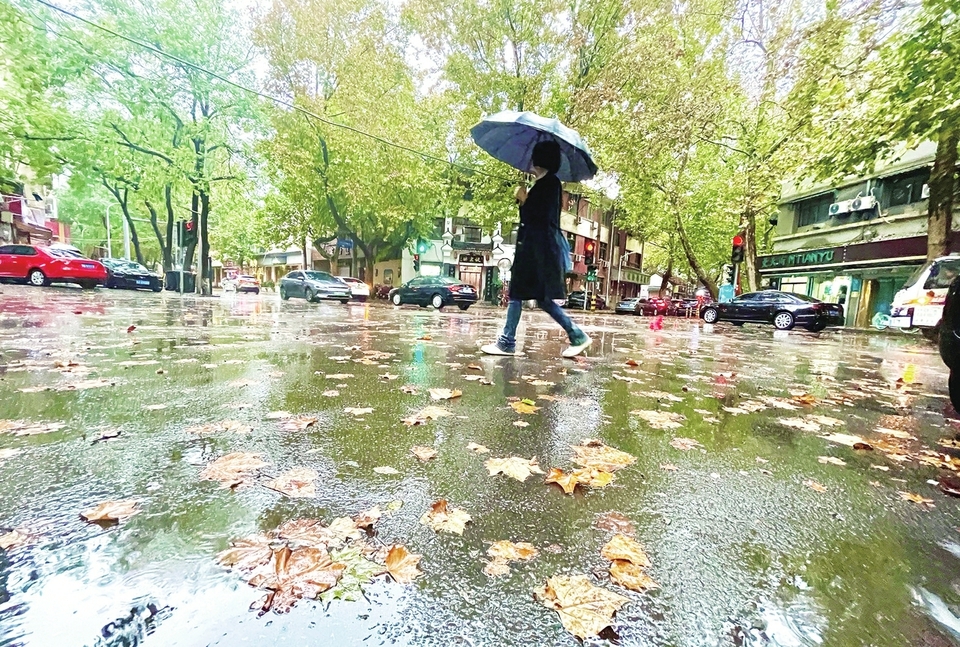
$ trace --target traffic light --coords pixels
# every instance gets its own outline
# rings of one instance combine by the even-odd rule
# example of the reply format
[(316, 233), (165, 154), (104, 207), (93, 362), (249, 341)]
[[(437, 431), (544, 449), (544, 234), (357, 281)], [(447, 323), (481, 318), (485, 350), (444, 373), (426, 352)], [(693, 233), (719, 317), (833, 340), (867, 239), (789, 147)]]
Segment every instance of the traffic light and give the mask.
[(414, 254), (413, 257), (413, 267), (414, 271), (419, 273), (420, 269), (420, 254)]
[(743, 262), (745, 253), (744, 247), (745, 243), (745, 240), (742, 234), (733, 236), (732, 243), (731, 263), (736, 264)]
[(585, 261), (584, 259), (585, 264), (589, 265), (593, 265), (595, 261), (595, 245), (596, 245), (594, 241), (589, 240), (585, 242), (584, 251)]
[(430, 244), (425, 240), (421, 238), (417, 238), (416, 249), (417, 255), (424, 254), (429, 250)]
[(720, 285), (732, 285), (734, 281), (735, 266), (731, 264), (724, 264), (722, 271)]
[(197, 229), (196, 224), (193, 220), (184, 221), (184, 233), (181, 244), (184, 246), (196, 245), (197, 241)]
[(586, 280), (588, 282), (597, 282), (598, 278), (597, 271), (597, 267), (593, 265), (589, 265), (587, 269), (587, 273)]

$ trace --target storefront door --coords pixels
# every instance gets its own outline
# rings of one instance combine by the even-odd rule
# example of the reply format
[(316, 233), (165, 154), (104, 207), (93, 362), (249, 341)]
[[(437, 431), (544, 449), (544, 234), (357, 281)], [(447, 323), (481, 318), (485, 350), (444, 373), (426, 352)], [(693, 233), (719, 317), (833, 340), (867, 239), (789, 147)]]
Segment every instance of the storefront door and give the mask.
[(483, 266), (477, 265), (465, 265), (461, 264), (459, 267), (459, 280), (464, 283), (473, 286), (479, 295), (483, 295), (482, 288), (483, 281), (482, 276)]

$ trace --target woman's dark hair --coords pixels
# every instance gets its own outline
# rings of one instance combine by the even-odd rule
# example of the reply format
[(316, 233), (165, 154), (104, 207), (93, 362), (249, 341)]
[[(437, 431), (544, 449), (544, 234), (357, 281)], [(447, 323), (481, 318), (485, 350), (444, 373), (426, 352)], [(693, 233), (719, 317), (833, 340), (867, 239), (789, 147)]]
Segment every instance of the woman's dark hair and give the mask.
[(548, 172), (555, 173), (559, 171), (561, 164), (561, 150), (559, 144), (554, 141), (541, 141), (534, 146), (531, 159), (532, 165), (546, 169)]

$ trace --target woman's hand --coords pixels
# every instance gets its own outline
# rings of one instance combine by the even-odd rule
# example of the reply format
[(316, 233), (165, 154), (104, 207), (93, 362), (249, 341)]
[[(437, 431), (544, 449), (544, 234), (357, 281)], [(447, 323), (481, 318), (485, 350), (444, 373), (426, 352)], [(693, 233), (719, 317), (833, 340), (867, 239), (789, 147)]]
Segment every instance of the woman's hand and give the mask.
[(528, 191), (526, 185), (519, 185), (515, 191), (514, 195), (516, 200), (518, 204), (523, 205), (527, 199), (527, 195)]

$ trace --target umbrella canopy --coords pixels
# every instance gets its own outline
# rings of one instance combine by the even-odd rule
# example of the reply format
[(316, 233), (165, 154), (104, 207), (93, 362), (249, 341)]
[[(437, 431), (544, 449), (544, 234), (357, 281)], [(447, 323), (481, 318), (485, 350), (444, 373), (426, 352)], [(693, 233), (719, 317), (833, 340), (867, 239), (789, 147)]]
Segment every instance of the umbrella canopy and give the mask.
[(561, 181), (576, 182), (593, 178), (598, 170), (589, 150), (578, 133), (555, 119), (548, 119), (531, 112), (503, 111), (485, 118), (471, 129), (471, 135), (478, 146), (495, 158), (525, 172), (530, 172), (531, 157), (534, 146), (541, 141), (552, 140), (560, 145), (562, 162), (557, 175)]

